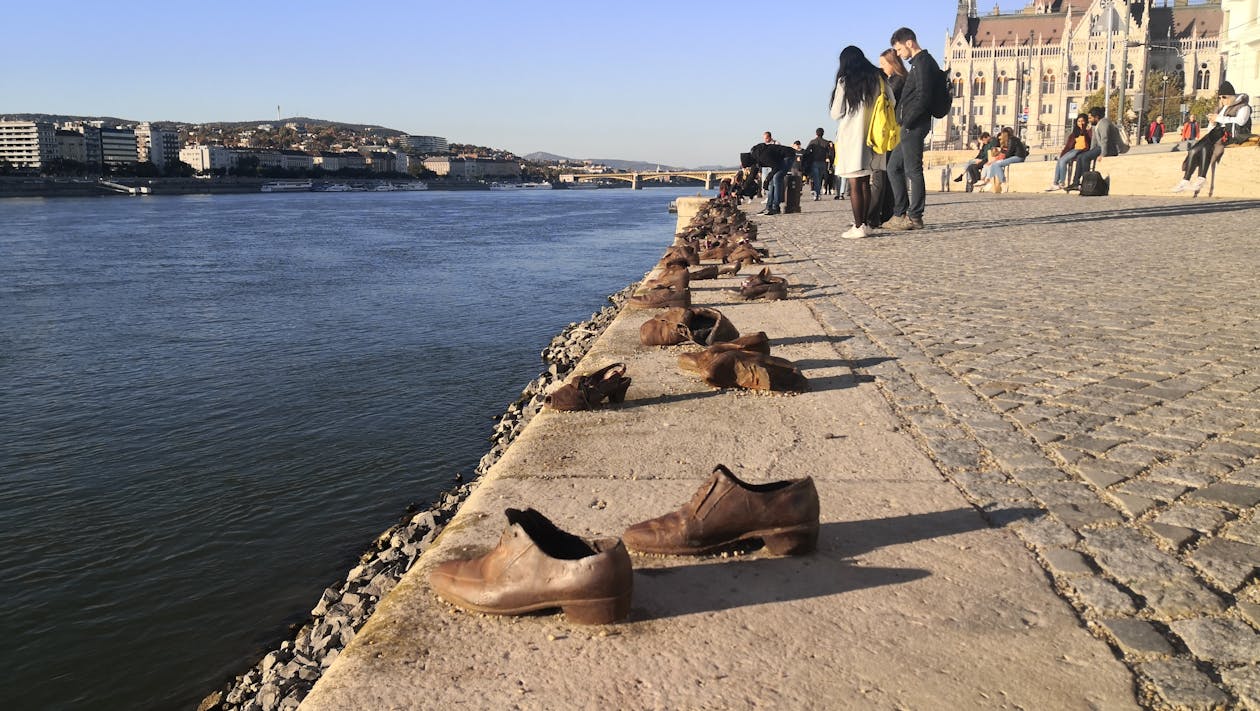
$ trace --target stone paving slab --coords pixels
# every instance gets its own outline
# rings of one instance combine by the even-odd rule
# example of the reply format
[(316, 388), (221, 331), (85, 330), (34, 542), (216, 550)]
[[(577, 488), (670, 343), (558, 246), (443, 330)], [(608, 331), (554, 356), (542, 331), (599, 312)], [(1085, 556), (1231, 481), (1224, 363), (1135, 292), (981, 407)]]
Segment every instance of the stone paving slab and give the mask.
[[(674, 368), (679, 348), (644, 348), (637, 343), (638, 327), (651, 313), (623, 312), (587, 355), (578, 372), (621, 360), (634, 378), (626, 404), (591, 413), (543, 413), (534, 418), (477, 487), (456, 517), (328, 669), (302, 705), (305, 710), (462, 707), (519, 708), (1122, 708), (1138, 707), (1133, 675), (1063, 597), (1015, 529), (1058, 546), (1057, 561), (1096, 595), (1103, 596), (1077, 532), (1032, 507), (1034, 499), (993, 465), (982, 447), (913, 379), (935, 377), (931, 358), (906, 358), (922, 368), (912, 377), (843, 317), (852, 292), (835, 288), (833, 278), (802, 271), (816, 265), (782, 239), (772, 241), (772, 267), (798, 285), (792, 300), (769, 304), (733, 304), (723, 292), (738, 280), (696, 284), (696, 301), (721, 307), (742, 331), (767, 330), (775, 353), (797, 360), (812, 383), (810, 392), (792, 396), (716, 390)], [(426, 574), (440, 560), (474, 554), (493, 546), (504, 526), (503, 507), (535, 506), (565, 528), (584, 535), (614, 535), (633, 522), (671, 510), (686, 500), (720, 461), (754, 482), (813, 475), (820, 489), (822, 533), (816, 554), (778, 559), (759, 552), (730, 557), (674, 558), (636, 556), (634, 604), (628, 622), (601, 628), (573, 626), (554, 614), (505, 619), (461, 613), (434, 598)], [(901, 384), (924, 416), (913, 426), (886, 400), (876, 379)], [(993, 487), (991, 502), (959, 490), (949, 477), (971, 477)], [(944, 375), (934, 381), (964, 406), (971, 391)], [(1006, 426), (998, 414), (972, 411), (977, 428)], [(1041, 481), (1054, 481), (1052, 464), (1040, 463)]]
[[(1004, 195), (950, 193), (930, 196), (926, 229), (852, 241), (837, 238), (850, 221), (847, 203), (806, 202), (804, 214), (771, 218), (760, 234), (793, 255), (810, 255), (794, 267), (819, 287), (814, 309), (833, 330), (854, 333), (839, 349), (876, 366), (854, 371), (872, 376), (920, 444), (974, 505), (993, 514), (1017, 505), (1045, 511), (1048, 519), (1031, 523), (1003, 516), (1043, 563), (1061, 593), (1142, 679), (1144, 704), (1157, 708), (1257, 707), (1255, 687), (1260, 557), (1255, 534), (1260, 488), (1260, 229), (1260, 201)], [(964, 434), (973, 446), (961, 447), (945, 431)]]

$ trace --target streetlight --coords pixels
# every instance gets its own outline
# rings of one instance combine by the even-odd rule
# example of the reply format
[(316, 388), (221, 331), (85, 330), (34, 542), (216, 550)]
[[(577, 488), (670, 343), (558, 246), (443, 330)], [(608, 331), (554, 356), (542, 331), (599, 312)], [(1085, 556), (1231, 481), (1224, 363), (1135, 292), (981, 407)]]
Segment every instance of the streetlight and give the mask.
[(1169, 76), (1166, 72), (1162, 77), (1161, 82), (1162, 86), (1161, 110), (1160, 115), (1162, 116), (1166, 114), (1166, 101), (1167, 87), (1169, 79)]

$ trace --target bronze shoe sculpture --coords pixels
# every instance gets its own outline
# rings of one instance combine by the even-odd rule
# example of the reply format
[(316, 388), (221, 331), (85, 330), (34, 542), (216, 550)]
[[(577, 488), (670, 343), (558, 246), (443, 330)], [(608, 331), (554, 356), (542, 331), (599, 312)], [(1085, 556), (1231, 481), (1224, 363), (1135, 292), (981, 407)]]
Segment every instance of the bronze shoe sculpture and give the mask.
[(693, 276), (686, 265), (680, 266), (669, 266), (659, 271), (657, 277), (643, 281), (643, 289), (638, 293), (645, 293), (650, 290), (662, 287), (672, 287), (678, 290), (689, 288), (689, 282)]
[(719, 275), (730, 275), (732, 276), (737, 275), (743, 265), (742, 262), (736, 262), (720, 265), (718, 268)]
[(777, 277), (772, 275), (769, 268), (763, 268), (758, 274), (748, 277), (737, 292), (740, 300), (752, 300), (756, 299), (779, 300), (787, 297), (787, 280), (782, 277)]
[(734, 340), (739, 337), (739, 331), (716, 309), (701, 307), (673, 308), (641, 325), (640, 330), (640, 343), (645, 346), (660, 345), (676, 345), (690, 341), (705, 346), (718, 342)]
[(626, 376), (626, 366), (622, 363), (614, 363), (590, 374), (576, 376), (564, 385), (546, 396), (544, 400), (545, 405), (555, 410), (566, 411), (579, 411), (595, 409), (606, 398), (613, 403), (622, 403), (632, 379)]
[(719, 265), (708, 265), (691, 269), (689, 273), (690, 280), (707, 280), (716, 279), (719, 274)]
[(717, 355), (733, 350), (742, 350), (769, 355), (770, 351), (769, 340), (764, 331), (742, 336), (732, 341), (715, 343), (700, 351), (678, 355), (677, 363), (680, 369), (692, 372), (703, 373)]
[(745, 264), (759, 264), (763, 263), (762, 254), (748, 244), (741, 244), (729, 253), (727, 260), (734, 262), (741, 262)]
[(737, 478), (725, 466), (718, 464), (709, 479), (693, 496), (689, 502), (674, 512), (633, 525), (624, 532), (623, 539), (626, 547), (635, 552), (664, 555), (700, 555), (725, 549), (743, 541), (760, 539), (768, 551), (776, 555), (793, 555), (806, 553), (816, 549), (819, 527), (819, 498), (812, 478), (778, 481), (765, 484), (749, 484)]
[(487, 614), (514, 615), (559, 607), (569, 621), (580, 624), (607, 624), (626, 618), (629, 614), (633, 581), (631, 561), (623, 543), (617, 539), (586, 540), (561, 530), (544, 516), (533, 509), (518, 510), (509, 508), (504, 511), (509, 523), (494, 550), (478, 558), (442, 562), (430, 572), (429, 583), (436, 594), (458, 607)]
[(659, 308), (688, 307), (691, 303), (691, 295), (688, 287), (678, 287), (670, 285), (657, 285), (639, 293), (632, 295), (626, 302), (628, 308)]
[(731, 350), (715, 355), (706, 365), (702, 373), (705, 382), (716, 387), (738, 387), (756, 390), (803, 392), (808, 389), (808, 381), (793, 362), (785, 359), (745, 350)]

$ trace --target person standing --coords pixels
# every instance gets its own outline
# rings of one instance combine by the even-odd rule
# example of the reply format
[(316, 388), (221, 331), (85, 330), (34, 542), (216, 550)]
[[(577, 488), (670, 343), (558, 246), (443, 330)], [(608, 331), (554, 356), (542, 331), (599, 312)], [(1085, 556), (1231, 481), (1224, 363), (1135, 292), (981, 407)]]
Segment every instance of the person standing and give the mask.
[[(887, 173), (889, 154), (875, 154), (872, 164), (871, 187), (871, 202), (868, 223), (872, 228), (878, 228), (882, 226), (885, 215), (884, 205), (886, 200), (891, 200), (891, 187)], [(894, 50), (890, 48), (880, 54), (878, 60), (894, 102), (899, 102), (907, 74), (906, 69)]]
[(876, 97), (882, 87), (891, 102), (892, 96), (885, 84), (881, 87), (880, 72), (866, 57), (858, 47), (850, 45), (840, 52), (835, 84), (831, 96), (831, 116), (838, 121), (836, 136), (836, 174), (848, 179), (853, 225), (840, 236), (851, 239), (870, 236), (873, 229), (867, 224), (871, 197), (870, 183), (871, 167), (875, 152), (867, 144), (867, 136)]
[(759, 166), (770, 170), (767, 180), (769, 185), (767, 195), (766, 208), (757, 214), (772, 215), (780, 214), (780, 205), (784, 200), (785, 194), (784, 189), (785, 177), (792, 168), (796, 159), (796, 152), (792, 147), (779, 144), (773, 140), (769, 131), (763, 135), (763, 142), (752, 147), (749, 151)]
[(1147, 137), (1150, 144), (1159, 144), (1164, 134), (1164, 128), (1163, 119), (1162, 115), (1156, 117), (1149, 126)]
[(814, 201), (819, 201), (829, 170), (829, 159), (832, 149), (831, 142), (824, 138), (824, 128), (816, 128), (816, 137), (807, 145), (806, 154), (810, 161), (810, 173), (811, 187), (814, 194)]
[(899, 59), (908, 60), (911, 66), (902, 89), (902, 95), (896, 106), (896, 117), (901, 130), (900, 146), (891, 152), (888, 162), (888, 175), (895, 200), (894, 217), (885, 224), (888, 229), (905, 230), (922, 229), (926, 198), (923, 168), (923, 144), (931, 128), (931, 107), (935, 88), (934, 83), (939, 79), (941, 71), (935, 59), (918, 45), (915, 32), (903, 26), (895, 31), (891, 38), (891, 44)]
[(1196, 114), (1190, 114), (1181, 128), (1180, 137), (1183, 144), (1183, 149), (1188, 150), (1193, 143), (1199, 139), (1200, 131)]

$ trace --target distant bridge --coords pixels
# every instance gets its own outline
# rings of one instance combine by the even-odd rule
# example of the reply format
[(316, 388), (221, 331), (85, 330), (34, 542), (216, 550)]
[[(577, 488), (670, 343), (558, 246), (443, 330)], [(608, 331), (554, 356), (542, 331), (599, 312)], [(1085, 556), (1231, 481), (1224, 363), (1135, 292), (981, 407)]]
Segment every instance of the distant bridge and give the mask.
[(736, 173), (733, 169), (728, 171), (670, 171), (619, 173), (585, 174), (566, 174), (561, 176), (561, 182), (573, 182), (611, 180), (617, 180), (629, 182), (633, 190), (642, 189), (643, 180), (668, 180), (674, 177), (683, 177), (695, 180), (704, 184), (706, 190), (715, 189), (720, 181), (725, 178), (733, 178)]

